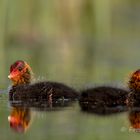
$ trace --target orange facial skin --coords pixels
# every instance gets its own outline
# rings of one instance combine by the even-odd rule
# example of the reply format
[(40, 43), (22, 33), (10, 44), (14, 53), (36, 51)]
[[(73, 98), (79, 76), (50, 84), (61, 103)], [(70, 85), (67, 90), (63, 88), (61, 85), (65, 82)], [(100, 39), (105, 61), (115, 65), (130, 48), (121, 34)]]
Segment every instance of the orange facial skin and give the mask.
[(25, 84), (29, 84), (31, 81), (31, 75), (32, 71), (30, 67), (25, 61), (19, 60), (17, 61), (13, 64), (11, 65), (10, 70), (10, 75), (8, 77), (13, 83), (13, 85), (17, 86), (15, 85)]
[(27, 129), (28, 127), (29, 129), (29, 125), (31, 120), (31, 113), (29, 109), (17, 107), (14, 107), (11, 112), (10, 116), (8, 116), (8, 120), (10, 124), (11, 129), (12, 129), (17, 132), (20, 133), (24, 133)]
[(138, 92), (140, 92), (140, 69), (138, 70), (133, 73), (132, 74), (130, 78), (130, 80), (128, 84), (128, 85), (130, 89), (130, 90)]

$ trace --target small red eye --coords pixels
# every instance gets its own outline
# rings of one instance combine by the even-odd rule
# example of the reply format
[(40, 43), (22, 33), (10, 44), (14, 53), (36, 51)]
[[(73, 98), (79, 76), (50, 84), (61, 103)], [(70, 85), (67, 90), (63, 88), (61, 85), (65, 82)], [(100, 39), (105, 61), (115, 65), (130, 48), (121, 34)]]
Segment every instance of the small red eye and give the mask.
[(21, 71), (22, 71), (22, 67), (18, 67), (18, 70)]

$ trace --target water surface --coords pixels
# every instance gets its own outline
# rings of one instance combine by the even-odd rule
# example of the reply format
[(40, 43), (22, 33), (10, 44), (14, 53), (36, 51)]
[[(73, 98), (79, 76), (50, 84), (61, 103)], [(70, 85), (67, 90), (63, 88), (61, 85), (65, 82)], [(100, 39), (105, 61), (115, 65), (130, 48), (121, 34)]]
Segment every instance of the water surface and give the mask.
[(41, 110), (38, 108), (25, 108), (28, 110), (27, 117), (30, 121), (27, 129), (23, 132), (19, 132), (14, 130), (10, 125), (8, 121), (8, 116), (10, 116), (11, 115), (14, 108), (10, 106), (10, 104), (8, 100), (8, 94), (2, 94), (0, 97), (1, 106), (0, 109), (1, 118), (0, 116), (0, 124), (1, 122), (0, 129), (1, 133), (0, 138), (4, 140), (9, 139), (13, 140), (17, 139), (36, 140), (40, 139), (41, 140), (45, 140), (47, 139), (54, 140), (58, 139), (63, 140), (67, 139), (70, 140), (83, 140), (104, 139), (138, 139), (140, 135), (140, 134), (132, 131), (130, 128), (130, 124), (128, 118), (128, 112), (110, 115), (108, 116), (101, 116), (94, 114), (81, 112), (80, 108), (77, 102), (71, 106), (59, 109), (53, 110)]

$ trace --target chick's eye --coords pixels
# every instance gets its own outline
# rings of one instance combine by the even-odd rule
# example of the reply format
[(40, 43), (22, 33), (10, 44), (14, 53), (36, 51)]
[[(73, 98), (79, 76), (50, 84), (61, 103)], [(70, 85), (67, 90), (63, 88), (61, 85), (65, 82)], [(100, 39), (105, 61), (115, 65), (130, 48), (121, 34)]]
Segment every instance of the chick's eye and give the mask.
[(22, 67), (19, 67), (18, 70), (21, 71), (22, 69)]

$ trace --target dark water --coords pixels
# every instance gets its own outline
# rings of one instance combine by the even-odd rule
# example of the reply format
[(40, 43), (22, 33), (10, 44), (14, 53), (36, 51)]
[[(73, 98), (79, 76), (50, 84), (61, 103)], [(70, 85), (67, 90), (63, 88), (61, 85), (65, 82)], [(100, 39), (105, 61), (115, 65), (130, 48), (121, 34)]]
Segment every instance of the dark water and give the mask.
[[(105, 139), (139, 139), (140, 134), (135, 132), (134, 132), (132, 128), (130, 128), (130, 123), (128, 118), (128, 112), (121, 113), (109, 115), (110, 116), (101, 116), (94, 114), (81, 112), (78, 102), (76, 102), (70, 106), (62, 108), (53, 108), (49, 110), (44, 108), (29, 107), (15, 106), (20, 104), (17, 101), (13, 108), (13, 106), (8, 100), (8, 94), (1, 94), (0, 99), (1, 104), (0, 111), (1, 116), (0, 121), (1, 125), (0, 126), (1, 136), (0, 134), (0, 139), (6, 140), (9, 139), (13, 140), (17, 139), (36, 140), (40, 139), (41, 140), (45, 140), (47, 139), (54, 140), (58, 139), (63, 140), (67, 139), (70, 140), (82, 140)], [(19, 125), (17, 120), (14, 120), (15, 123), (11, 124), (8, 120), (9, 118), (13, 116), (17, 118), (21, 119)], [(17, 127), (14, 126), (19, 126)]]

